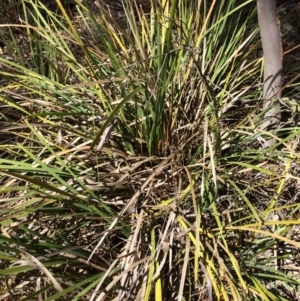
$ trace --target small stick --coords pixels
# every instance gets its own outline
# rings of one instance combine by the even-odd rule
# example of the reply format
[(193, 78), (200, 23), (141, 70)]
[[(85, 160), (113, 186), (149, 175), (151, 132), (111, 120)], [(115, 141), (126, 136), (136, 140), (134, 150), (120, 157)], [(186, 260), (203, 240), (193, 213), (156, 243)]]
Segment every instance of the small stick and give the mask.
[(113, 129), (117, 123), (118, 122), (117, 118), (114, 118), (107, 128), (105, 130), (102, 135), (99, 143), (96, 150), (100, 152), (104, 145), (104, 144), (110, 137), (110, 135)]

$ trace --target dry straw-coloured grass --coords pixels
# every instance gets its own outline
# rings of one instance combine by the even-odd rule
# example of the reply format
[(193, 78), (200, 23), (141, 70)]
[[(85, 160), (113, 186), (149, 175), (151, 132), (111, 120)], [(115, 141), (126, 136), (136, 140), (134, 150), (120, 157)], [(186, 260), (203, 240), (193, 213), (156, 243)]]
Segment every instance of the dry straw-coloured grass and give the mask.
[[(128, 23), (126, 29), (113, 26), (112, 13), (105, 12), (97, 18), (81, 4), (75, 16), (70, 17), (57, 0), (63, 19), (45, 9), (49, 18), (46, 23), (41, 13), (32, 23), (20, 26), (28, 52), (25, 58), (21, 48), (0, 59), (2, 82), (0, 93), (3, 110), (1, 117), (1, 226), (0, 247), (2, 298), (24, 300), (207, 300), (289, 300), (298, 296), (299, 268), (297, 227), (298, 220), (298, 141), (299, 129), (283, 130), (277, 146), (269, 150), (259, 150), (260, 142), (267, 134), (258, 132), (261, 103), (256, 104), (253, 100), (259, 98), (260, 59), (255, 59), (250, 52), (257, 46), (257, 33), (246, 26), (253, 19), (250, 8), (246, 15), (233, 14), (236, 3), (221, 4), (214, 0), (209, 8), (197, 0), (193, 7), (188, 1), (161, 1), (158, 9), (153, 0), (153, 18), (145, 17), (138, 4), (124, 15)], [(19, 44), (4, 39), (6, 50)], [(197, 11), (203, 13), (203, 19), (192, 14)], [(242, 21), (240, 29), (235, 28), (240, 16)], [(237, 12), (248, 7), (246, 2)], [(45, 10), (41, 2), (38, 9)]]

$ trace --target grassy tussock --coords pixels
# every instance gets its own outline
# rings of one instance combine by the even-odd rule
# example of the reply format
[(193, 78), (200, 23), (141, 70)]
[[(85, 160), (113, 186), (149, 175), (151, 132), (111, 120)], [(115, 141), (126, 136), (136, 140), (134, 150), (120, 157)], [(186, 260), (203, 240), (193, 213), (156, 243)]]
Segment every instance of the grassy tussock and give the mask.
[(55, 13), (41, 2), (24, 1), (25, 21), (15, 26), (1, 24), (3, 54), (0, 59), (1, 69), (0, 98), (3, 110), (1, 116), (1, 225), (0, 248), (2, 297), (24, 300), (168, 300), (290, 300), (298, 296), (298, 218), (298, 127), (287, 124), (277, 132), (277, 145), (270, 149), (261, 150), (261, 142), (271, 134), (259, 131), (262, 116), (261, 83), (262, 60), (253, 54), (259, 46), (259, 33), (253, 25), (256, 13), (252, 1), (194, 1), (151, 1), (151, 13), (133, 2), (127, 2), (123, 14), (127, 24), (120, 26), (111, 11), (91, 8), (78, 1), (72, 17), (60, 2), (56, 0), (58, 9)]

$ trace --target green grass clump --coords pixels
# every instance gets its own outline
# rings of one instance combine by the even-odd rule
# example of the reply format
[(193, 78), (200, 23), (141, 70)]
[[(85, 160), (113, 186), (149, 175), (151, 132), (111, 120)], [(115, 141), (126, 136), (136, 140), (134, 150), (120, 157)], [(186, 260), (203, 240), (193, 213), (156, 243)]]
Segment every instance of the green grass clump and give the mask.
[(135, 2), (126, 1), (122, 15), (127, 24), (118, 24), (114, 10), (97, 9), (76, 0), (76, 9), (71, 16), (61, 2), (57, 0), (55, 13), (41, 1), (23, 0), (24, 20), (19, 24), (1, 24), (3, 53), (0, 59), (1, 71), (0, 98), (3, 110), (0, 117), (2, 138), (0, 146), (1, 204), (0, 270), (1, 296), (24, 300), (290, 300), (298, 295), (299, 276), (287, 271), (297, 267), (299, 208), (297, 197), (299, 179), (295, 171), (299, 168), (298, 126), (286, 124), (278, 131), (277, 144), (270, 149), (261, 149), (259, 144), (271, 134), (259, 131), (262, 113), (261, 88), (262, 59), (252, 54), (259, 48), (259, 34), (255, 22), (256, 10), (252, 1), (204, 1), (172, 0), (151, 1), (151, 13)]

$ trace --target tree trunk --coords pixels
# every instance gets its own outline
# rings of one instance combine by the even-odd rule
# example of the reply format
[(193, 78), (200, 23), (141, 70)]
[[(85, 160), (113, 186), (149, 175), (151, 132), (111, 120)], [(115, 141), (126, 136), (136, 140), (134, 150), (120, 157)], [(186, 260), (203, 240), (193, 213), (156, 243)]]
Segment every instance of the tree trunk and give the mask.
[[(277, 17), (275, 0), (257, 0), (258, 16), (258, 20), (264, 56), (264, 82), (263, 91), (264, 105), (263, 107), (266, 112), (264, 118), (261, 128), (264, 131), (277, 128), (280, 122), (281, 114), (281, 110), (279, 100), (281, 96), (282, 74), (282, 47), (280, 34)], [(273, 145), (278, 141), (274, 138), (273, 138), (263, 143), (264, 149)]]

